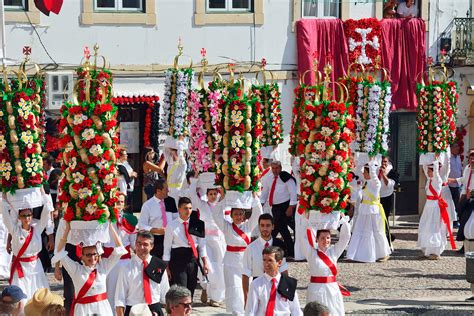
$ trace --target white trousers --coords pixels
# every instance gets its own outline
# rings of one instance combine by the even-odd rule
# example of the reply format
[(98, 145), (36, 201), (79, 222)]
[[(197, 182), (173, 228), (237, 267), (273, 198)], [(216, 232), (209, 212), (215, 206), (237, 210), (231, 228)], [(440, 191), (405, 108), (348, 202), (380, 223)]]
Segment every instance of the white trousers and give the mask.
[(209, 283), (208, 281), (206, 288), (209, 299), (216, 302), (220, 302), (224, 301), (225, 297), (225, 285), (224, 280), (223, 259), (225, 252), (225, 242), (223, 238), (220, 239), (206, 239), (206, 245), (207, 253), (210, 269), (208, 276)]

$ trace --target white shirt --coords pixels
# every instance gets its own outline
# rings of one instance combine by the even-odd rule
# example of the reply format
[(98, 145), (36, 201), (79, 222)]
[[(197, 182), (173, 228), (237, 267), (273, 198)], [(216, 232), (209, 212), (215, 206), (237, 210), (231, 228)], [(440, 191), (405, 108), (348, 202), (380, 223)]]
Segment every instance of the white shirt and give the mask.
[[(137, 255), (133, 254), (131, 259), (126, 265), (121, 268), (118, 274), (118, 279), (115, 294), (115, 307), (121, 307), (132, 306), (136, 304), (141, 304), (145, 303), (143, 280), (143, 262)], [(150, 279), (150, 283), (152, 300), (152, 304), (159, 303), (161, 298), (166, 293), (161, 293), (160, 284)], [(150, 263), (152, 257), (149, 255), (145, 262)]]
[[(263, 264), (263, 257), (262, 252), (267, 242), (261, 237), (259, 237), (250, 244), (247, 248), (244, 253), (243, 268), (243, 275), (250, 277), (258, 277), (264, 275)], [(279, 270), (281, 272), (288, 271), (288, 266), (285, 257)], [(273, 238), (268, 241), (269, 246), (273, 246)]]
[[(186, 222), (179, 217), (170, 223), (169, 223), (165, 231), (163, 261), (170, 261), (171, 251), (172, 248), (191, 248), (187, 239), (183, 223)], [(196, 247), (198, 247), (200, 257), (207, 257), (205, 239), (201, 238), (191, 235), (191, 237), (194, 241)], [(187, 220), (188, 226), (189, 229), (189, 220)]]
[[(160, 202), (162, 201), (155, 196), (153, 196), (142, 205), (142, 207), (138, 223), (139, 229), (149, 231), (153, 228), (163, 228), (162, 211)], [(169, 224), (173, 219), (173, 213), (169, 212), (166, 212), (167, 224)], [(164, 201), (163, 204), (164, 207)]]
[(401, 3), (400, 3), (397, 8), (397, 12), (400, 16), (405, 17), (409, 17), (414, 16), (412, 17), (417, 17), (418, 13), (418, 9), (416, 5), (414, 4), (413, 3), (411, 7), (407, 7), (405, 2)]
[[(267, 305), (269, 301), (272, 287), (272, 277), (266, 274), (256, 279), (250, 284), (246, 307), (245, 311), (245, 315), (250, 316), (264, 316), (266, 311)], [(277, 291), (276, 296), (274, 314), (275, 316), (286, 315), (303, 315), (300, 306), (298, 296), (296, 292), (293, 301), (291, 301), (281, 296)], [(276, 286), (277, 288), (281, 278), (281, 274), (279, 274), (275, 277), (277, 280)]]
[(474, 173), (471, 177), (471, 180), (469, 184), (469, 189), (468, 187), (469, 177), (472, 171), (470, 165), (467, 165), (464, 169), (462, 178), (457, 178), (457, 180), (458, 184), (463, 186), (462, 190), (462, 194), (466, 194), (469, 191), (474, 191)]
[[(280, 204), (286, 202), (290, 199), (290, 205), (297, 205), (297, 196), (296, 183), (290, 178), (285, 184), (278, 175), (273, 196), (273, 205)], [(267, 174), (269, 175), (262, 178), (262, 183), (263, 187), (262, 192), (260, 199), (261, 203), (263, 204), (269, 201), (270, 193), (273, 182), (275, 176), (270, 172)]]
[[(450, 158), (450, 169), (449, 178), (458, 178), (462, 177), (463, 171), (462, 162), (459, 154), (455, 156), (453, 154)], [(459, 187), (459, 183), (452, 183), (448, 185), (451, 187)]]
[[(242, 237), (235, 232), (231, 223), (224, 219), (224, 211), (225, 205), (224, 201), (220, 201), (213, 210), (213, 217), (217, 225), (224, 234), (225, 239), (227, 246), (242, 247), (247, 247), (247, 244)], [(262, 207), (257, 198), (255, 198), (252, 205), (252, 213), (250, 218), (239, 225), (236, 226), (245, 233), (250, 240), (251, 231), (257, 226), (259, 217), (263, 212)], [(231, 266), (242, 267), (243, 252), (232, 252), (226, 251), (224, 258), (224, 264)]]
[[(388, 197), (392, 195), (394, 191), (395, 181), (392, 179), (388, 178), (388, 182), (386, 185), (382, 175), (380, 178), (381, 184), (380, 193), (380, 197)], [(386, 170), (386, 174), (388, 175), (388, 174), (391, 170), (394, 167), (390, 164)]]
[(132, 176), (133, 171), (134, 171), (132, 167), (127, 160), (122, 163), (126, 169), (128, 173), (130, 178), (131, 178), (131, 182), (128, 184), (127, 189), (128, 192), (133, 192), (134, 188), (134, 183), (135, 179)]

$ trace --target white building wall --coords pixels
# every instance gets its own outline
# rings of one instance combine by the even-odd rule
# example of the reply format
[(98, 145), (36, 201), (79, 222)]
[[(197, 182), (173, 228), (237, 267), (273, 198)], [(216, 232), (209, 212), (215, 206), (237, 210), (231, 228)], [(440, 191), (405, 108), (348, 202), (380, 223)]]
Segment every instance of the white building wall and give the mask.
[(376, 5), (375, 2), (370, 3), (352, 2), (349, 5), (349, 12), (350, 18), (355, 20), (360, 19), (366, 18), (375, 17), (376, 13), (375, 9)]

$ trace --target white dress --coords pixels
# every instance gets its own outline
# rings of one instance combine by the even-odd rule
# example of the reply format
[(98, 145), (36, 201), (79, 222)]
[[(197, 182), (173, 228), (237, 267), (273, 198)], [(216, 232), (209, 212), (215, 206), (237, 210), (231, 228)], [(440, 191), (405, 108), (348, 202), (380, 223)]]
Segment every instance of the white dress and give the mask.
[[(128, 252), (124, 247), (116, 247), (108, 259), (101, 259), (95, 268), (97, 271), (96, 278), (90, 288), (83, 297), (87, 297), (107, 293), (106, 282), (107, 276), (118, 262), (121, 256)], [(85, 284), (93, 268), (78, 263), (69, 258), (66, 251), (62, 250), (53, 257), (52, 262), (53, 264), (60, 261), (71, 277), (74, 285), (75, 295), (77, 298), (79, 292)], [(88, 315), (101, 315), (99, 316), (113, 315), (111, 307), (108, 300), (104, 299), (96, 302), (85, 304), (75, 304), (74, 313), (75, 316)]]
[(174, 198), (177, 206), (180, 197), (182, 188), (184, 183), (186, 179), (186, 174), (187, 164), (182, 150), (178, 150), (178, 160), (174, 161), (169, 152), (168, 153), (169, 149), (165, 148), (164, 154), (167, 165), (167, 176), (166, 180), (168, 185), (169, 191), (168, 195)]
[[(446, 234), (447, 236), (447, 227), (442, 221), (440, 209), (437, 200), (429, 200), (427, 199), (420, 219), (418, 231), (418, 240), (417, 244), (421, 249), (425, 256), (434, 255), (440, 256), (446, 247), (447, 241)], [(433, 178), (430, 179), (427, 175), (427, 182), (425, 186), (425, 189), (427, 196), (431, 196), (432, 194), (429, 188), (430, 184), (437, 194), (441, 193), (442, 185), (442, 180), (436, 166), (435, 167), (433, 173)]]
[(380, 213), (384, 211), (380, 203), (379, 193), (381, 187), (381, 183), (376, 174), (376, 167), (372, 162), (369, 163), (370, 169), (370, 180), (366, 181), (365, 187), (362, 191), (362, 200), (357, 211), (357, 218), (353, 225), (352, 236), (347, 251), (347, 259), (362, 262), (372, 262), (390, 255), (391, 251), (389, 244), (384, 231), (385, 224), (384, 224)]
[(205, 222), (205, 232), (206, 248), (209, 268), (207, 285), (202, 284), (203, 288), (206, 288), (209, 299), (219, 303), (225, 300), (225, 290), (223, 266), (222, 264), (226, 249), (224, 235), (215, 222), (212, 214), (213, 210), (216, 206), (199, 198), (196, 192), (197, 180), (193, 179), (191, 181), (191, 185), (188, 192), (192, 202), (193, 208), (196, 212), (199, 209), (200, 219)]
[[(4, 279), (8, 279), (10, 274), (11, 254), (8, 253), (6, 247), (8, 235), (8, 232), (6, 227), (3, 222), (3, 216), (4, 215), (0, 214), (0, 278)], [(0, 208), (2, 203), (0, 197)]]
[[(244, 298), (242, 285), (243, 259), (244, 251), (236, 252), (226, 251), (223, 262), (224, 266), (225, 296), (226, 311), (236, 315), (244, 315)], [(225, 239), (227, 246), (240, 247), (246, 248), (247, 244), (242, 237), (237, 234), (234, 230), (232, 224), (225, 220), (223, 215), (224, 203), (218, 203), (213, 211), (213, 217), (217, 225), (224, 234)], [(254, 199), (251, 217), (237, 227), (247, 235), (250, 240), (250, 235), (252, 231), (258, 223), (258, 219), (262, 212), (262, 208), (258, 199)]]
[[(31, 298), (37, 289), (42, 288), (50, 288), (43, 267), (39, 258), (30, 262), (20, 262), (25, 277), (19, 278), (17, 271), (14, 272), (11, 284), (20, 287), (27, 296), (27, 300)], [(7, 207), (2, 207), (3, 222), (8, 231), (12, 236), (12, 251), (13, 255), (17, 255), (22, 247), (29, 232), (23, 229), (17, 217), (19, 212), (13, 210), (10, 215), (8, 212)], [(21, 257), (24, 258), (31, 257), (39, 254), (42, 248), (42, 239), (41, 234), (48, 224), (51, 209), (49, 209), (46, 204), (41, 214), (40, 221), (33, 221), (31, 225), (33, 229), (33, 235), (30, 243), (28, 247)]]
[(447, 202), (448, 206), (448, 212), (451, 224), (451, 229), (452, 227), (452, 223), (457, 220), (457, 215), (455, 205), (453, 200), (452, 197), (451, 191), (448, 185), (448, 180), (450, 172), (450, 168), (449, 157), (443, 164), (441, 167), (440, 171), (440, 175), (443, 182), (441, 193), (441, 197)]
[[(306, 302), (316, 301), (328, 307), (332, 316), (340, 316), (344, 315), (344, 309), (343, 298), (337, 282), (327, 283), (314, 283), (310, 282), (307, 289)], [(302, 248), (308, 263), (310, 272), (310, 276), (321, 277), (333, 276), (333, 274), (327, 265), (322, 261), (317, 252), (317, 243), (313, 248), (306, 237), (304, 240)], [(336, 267), (338, 258), (340, 257), (350, 240), (350, 226), (346, 220), (341, 220), (342, 224), (339, 239), (337, 243), (331, 246), (324, 252), (331, 260)], [(305, 217), (305, 231), (309, 225), (307, 219)], [(317, 235), (314, 233), (313, 237)]]
[[(111, 271), (107, 276), (106, 280), (107, 292), (107, 298), (113, 310), (113, 315), (115, 315), (115, 303), (114, 301), (115, 297), (115, 293), (118, 279), (118, 275), (121, 267), (126, 266), (129, 262), (131, 258), (121, 258), (117, 264), (113, 267)], [(118, 235), (121, 240), (124, 247), (126, 248), (128, 247), (134, 249), (135, 247), (136, 234), (129, 234), (121, 229), (118, 228), (116, 223), (113, 224), (113, 226)], [(112, 234), (110, 237), (111, 242), (104, 244), (104, 248), (106, 247), (111, 248), (115, 247), (115, 243), (111, 240), (113, 240)], [(130, 252), (131, 250), (126, 249)]]

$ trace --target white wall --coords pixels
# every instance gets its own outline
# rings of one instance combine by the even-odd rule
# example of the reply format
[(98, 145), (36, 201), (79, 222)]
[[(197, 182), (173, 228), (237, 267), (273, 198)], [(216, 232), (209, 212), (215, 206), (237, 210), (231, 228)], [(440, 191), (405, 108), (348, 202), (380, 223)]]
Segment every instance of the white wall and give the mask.
[(456, 16), (462, 18), (466, 17), (466, 13), (470, 8), (471, 0), (430, 0), (429, 11), (429, 36), (428, 40), (429, 54), (431, 56), (436, 56), (439, 49), (438, 39), (442, 31), (443, 33)]
[[(266, 58), (269, 64), (296, 64), (296, 46), (295, 33), (291, 32), (292, 1), (278, 0), (264, 0), (265, 23), (261, 26), (245, 25), (211, 25), (197, 27), (193, 25), (194, 0), (156, 0), (157, 25), (153, 27), (137, 25), (97, 25), (85, 26), (78, 24), (81, 11), (81, 0), (64, 1), (63, 7), (59, 15), (41, 16), (41, 24), (37, 28), (47, 49), (57, 62), (63, 64), (78, 64), (81, 59), (84, 46), (88, 45), (91, 49), (96, 42), (100, 45), (102, 54), (113, 64), (171, 64), (177, 51), (176, 47), (179, 35), (183, 40), (185, 52), (196, 60), (200, 59), (200, 48), (206, 47), (210, 63), (226, 63), (231, 60), (219, 56), (225, 56), (237, 61), (259, 61), (262, 57)], [(28, 45), (33, 47), (32, 59), (37, 62), (46, 63), (50, 61), (30, 26), (9, 24), (7, 28), (7, 57), (20, 59), (23, 46)]]
[(349, 15), (351, 19), (356, 19), (354, 20), (366, 18), (375, 17), (375, 6), (376, 6), (375, 2), (369, 3), (361, 3), (355, 2), (349, 4)]

